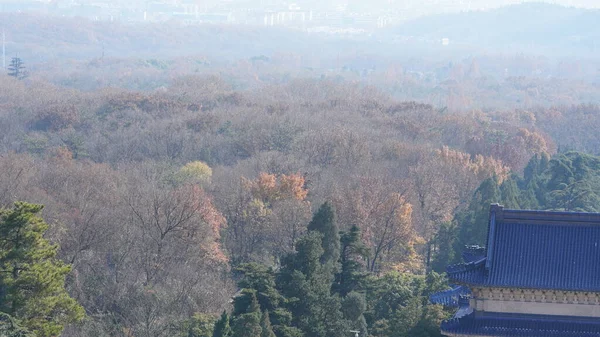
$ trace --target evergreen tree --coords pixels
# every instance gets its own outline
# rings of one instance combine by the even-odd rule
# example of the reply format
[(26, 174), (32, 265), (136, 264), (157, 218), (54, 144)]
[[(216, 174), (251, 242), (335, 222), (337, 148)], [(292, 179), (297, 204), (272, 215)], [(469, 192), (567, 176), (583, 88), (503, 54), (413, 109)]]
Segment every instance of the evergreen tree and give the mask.
[(210, 314), (196, 313), (189, 319), (184, 321), (179, 329), (180, 334), (173, 336), (184, 337), (211, 337), (215, 330), (215, 325), (216, 321), (214, 316)]
[(520, 194), (519, 201), (519, 205), (520, 203), (522, 209), (531, 209), (533, 210), (540, 209), (540, 200), (538, 199), (539, 189), (537, 178), (534, 178), (526, 185), (524, 190)]
[(223, 311), (223, 312), (220, 318), (215, 324), (213, 333), (213, 337), (229, 337), (232, 335), (232, 331), (230, 325), (230, 320), (228, 315), (226, 311)]
[(489, 209), (491, 204), (501, 202), (500, 194), (497, 177), (485, 179), (475, 192), (468, 209), (461, 213), (457, 214), (457, 220), (460, 225), (459, 236), (455, 250), (455, 255), (460, 256), (465, 245), (470, 245), (477, 244), (485, 247), (487, 236), (487, 231), (489, 220)]
[(335, 211), (333, 207), (329, 202), (325, 202), (314, 215), (308, 226), (308, 231), (315, 231), (322, 234), (322, 245), (324, 252), (321, 258), (321, 263), (330, 265), (335, 271), (337, 268), (337, 264), (340, 254), (340, 241), (339, 230), (335, 218)]
[(263, 312), (260, 323), (262, 331), (260, 337), (276, 337), (272, 327), (271, 324), (268, 310), (267, 310)]
[(550, 161), (548, 170), (541, 178), (548, 177), (544, 187), (545, 191), (544, 204), (545, 208), (558, 210), (573, 211), (582, 211), (595, 212), (600, 211), (600, 197), (597, 193), (600, 183), (600, 158), (575, 152), (571, 152), (559, 155)]
[(242, 288), (255, 290), (259, 306), (269, 312), (269, 321), (273, 323), (272, 329), (277, 337), (301, 337), (303, 332), (292, 326), (292, 314), (284, 307), (288, 301), (280, 294), (276, 287), (275, 274), (272, 268), (255, 263), (241, 264), (235, 271), (242, 274), (243, 278), (239, 281), (238, 286)]
[(516, 182), (519, 177), (511, 176), (510, 178), (504, 181), (500, 187), (501, 200), (501, 204), (507, 208), (514, 209), (520, 209), (520, 204), (519, 200), (520, 192)]
[(262, 330), (260, 322), (261, 320), (261, 311), (254, 290), (245, 289), (242, 294), (234, 299), (234, 311), (235, 317), (233, 325), (233, 337), (257, 337), (261, 336)]
[(546, 169), (547, 162), (543, 160), (541, 155), (534, 155), (529, 161), (524, 169), (523, 174), (523, 180), (525, 184), (529, 183), (533, 179), (537, 177), (540, 173)]
[(8, 66), (8, 75), (17, 79), (21, 80), (27, 77), (28, 76), (23, 62), (20, 58), (16, 57), (13, 57), (10, 64)]
[(283, 261), (278, 281), (278, 286), (282, 294), (288, 298), (288, 303), (293, 319), (293, 324), (302, 330), (307, 337), (340, 337), (345, 336), (345, 322), (340, 311), (341, 302), (338, 296), (331, 294), (333, 276), (329, 268), (321, 263), (320, 259), (323, 255), (324, 250), (322, 246), (322, 234), (310, 230), (304, 237), (300, 239), (297, 245), (295, 254), (288, 255)]
[(23, 326), (39, 337), (56, 336), (60, 334), (65, 324), (80, 321), (84, 316), (84, 310), (76, 301), (69, 296), (64, 287), (66, 275), (70, 272), (70, 266), (65, 264), (56, 257), (58, 247), (49, 243), (42, 235), (49, 227), (38, 215), (44, 206), (17, 202), (11, 210), (0, 210), (0, 268), (3, 272), (0, 276), (0, 311), (8, 314), (21, 322)]
[(357, 292), (350, 292), (344, 299), (342, 303), (342, 311), (345, 319), (349, 321), (349, 326), (351, 330), (355, 330), (360, 331), (360, 336), (364, 337), (368, 336), (367, 325), (366, 320), (364, 316), (366, 309), (366, 305), (365, 296)]
[(243, 275), (242, 279), (238, 282), (238, 286), (243, 289), (252, 289), (256, 291), (256, 297), (262, 309), (271, 311), (280, 307), (284, 300), (283, 296), (281, 296), (276, 288), (275, 277), (275, 273), (272, 268), (256, 263), (247, 263), (239, 266), (235, 271)]
[(36, 337), (32, 333), (21, 327), (15, 319), (9, 315), (4, 313), (0, 313), (0, 336), (7, 337)]
[(347, 232), (341, 232), (340, 239), (341, 248), (340, 257), (340, 262), (341, 270), (336, 276), (335, 282), (333, 290), (343, 297), (352, 291), (363, 289), (365, 280), (368, 275), (360, 261), (362, 259), (368, 255), (369, 251), (367, 247), (362, 242), (360, 235), (360, 229), (355, 225)]
[(448, 223), (442, 223), (434, 239), (436, 249), (436, 253), (433, 257), (431, 265), (431, 270), (438, 272), (444, 272), (447, 266), (458, 261), (454, 251), (454, 246), (457, 239), (457, 229), (454, 223), (446, 222)]
[(293, 320), (291, 312), (286, 309), (282, 308), (278, 308), (270, 314), (270, 319), (272, 316), (273, 329), (277, 337), (303, 337), (303, 332), (299, 329), (292, 326), (292, 320)]

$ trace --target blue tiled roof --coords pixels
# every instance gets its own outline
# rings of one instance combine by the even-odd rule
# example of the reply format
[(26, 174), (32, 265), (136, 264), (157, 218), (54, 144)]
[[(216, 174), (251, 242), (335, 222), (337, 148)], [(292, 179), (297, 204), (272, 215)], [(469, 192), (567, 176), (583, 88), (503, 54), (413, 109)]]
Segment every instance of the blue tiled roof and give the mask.
[(467, 263), (474, 262), (479, 260), (486, 256), (486, 252), (485, 247), (475, 246), (467, 246), (463, 252), (462, 255), (463, 260)]
[(600, 291), (600, 213), (580, 213), (506, 210), (499, 206), (492, 206), (488, 242), (489, 250), (487, 256), (472, 262), (448, 267), (449, 278), (455, 282), (465, 284), (510, 287), (589, 291)]
[(437, 304), (443, 305), (447, 307), (459, 307), (459, 299), (463, 296), (470, 295), (471, 291), (467, 287), (461, 286), (456, 286), (452, 288), (452, 289), (434, 294), (430, 296), (430, 302)]
[(475, 311), (461, 317), (457, 317), (442, 323), (441, 328), (442, 332), (456, 334), (486, 336), (509, 337), (596, 337), (600, 337), (600, 320), (589, 318), (580, 318), (557, 316), (529, 315), (513, 314), (505, 314), (482, 312)]

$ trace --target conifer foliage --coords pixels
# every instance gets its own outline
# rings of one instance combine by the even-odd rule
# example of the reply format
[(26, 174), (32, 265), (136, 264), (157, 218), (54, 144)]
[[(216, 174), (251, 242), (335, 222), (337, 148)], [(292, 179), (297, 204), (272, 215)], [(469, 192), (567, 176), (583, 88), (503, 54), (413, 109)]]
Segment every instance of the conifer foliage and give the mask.
[(228, 314), (225, 310), (221, 316), (219, 320), (215, 323), (213, 334), (213, 337), (229, 337), (232, 335), (232, 331), (230, 325), (230, 319)]
[(35, 337), (28, 331), (19, 325), (15, 319), (9, 315), (4, 313), (0, 313), (0, 336), (7, 337)]
[(25, 79), (28, 75), (23, 61), (18, 57), (13, 57), (9, 65), (8, 66), (8, 75), (15, 78), (20, 80)]
[(252, 289), (244, 289), (241, 295), (237, 296), (234, 303), (234, 314), (236, 316), (233, 322), (233, 336), (238, 337), (256, 337), (261, 336), (262, 331), (261, 324), (261, 311), (256, 296), (256, 291)]
[[(360, 229), (354, 225), (347, 231), (339, 231), (333, 207), (325, 202), (314, 215), (306, 233), (295, 245), (295, 251), (283, 257), (278, 270), (256, 263), (249, 263), (238, 266), (235, 270), (242, 275), (238, 284), (241, 289), (234, 301), (234, 307), (231, 320), (225, 312), (216, 324), (213, 337), (228, 337), (227, 322), (232, 321), (232, 337), (352, 337), (355, 331), (359, 331), (361, 337), (374, 336), (412, 337), (414, 333), (424, 337), (439, 337), (439, 322), (444, 316), (444, 312), (426, 305), (430, 293), (443, 287), (443, 278), (436, 277), (437, 285), (430, 287), (431, 283), (422, 276), (406, 275), (402, 277), (390, 275), (378, 277), (367, 271), (366, 260), (369, 250), (362, 242)], [(421, 326), (436, 327), (431, 331), (425, 331)]]
[(335, 218), (335, 211), (333, 207), (329, 202), (325, 202), (319, 209), (311, 221), (308, 226), (308, 230), (317, 232), (321, 234), (322, 246), (324, 251), (320, 260), (325, 264), (336, 265), (338, 261), (340, 252), (340, 241), (339, 230)]
[(17, 202), (12, 209), (0, 211), (0, 271), (0, 312), (10, 315), (26, 329), (34, 333), (38, 337), (58, 336), (63, 329), (65, 324), (80, 321), (84, 316), (83, 308), (72, 298), (67, 293), (64, 286), (66, 276), (71, 268), (56, 257), (58, 247), (49, 243), (43, 236), (49, 226), (38, 216), (44, 206), (21, 202)]
[[(490, 178), (482, 182), (475, 192), (467, 209), (457, 214), (455, 220), (459, 226), (457, 238), (448, 228), (442, 227), (437, 235), (440, 239), (439, 253), (436, 259), (440, 261), (433, 268), (437, 271), (443, 271), (444, 265), (448, 262), (458, 262), (465, 245), (485, 246), (489, 215), (489, 207), (491, 203), (498, 203), (508, 208), (515, 209), (529, 209), (567, 211), (600, 212), (600, 157), (585, 154), (577, 152), (566, 152), (555, 156), (551, 160), (546, 153), (539, 155), (533, 156), (525, 168), (522, 178), (515, 173), (500, 183), (496, 177)], [(455, 242), (454, 252), (448, 257), (447, 242)]]
[(271, 325), (270, 318), (268, 310), (267, 310), (263, 312), (260, 323), (262, 331), (261, 332), (261, 337), (276, 337), (275, 333), (274, 333)]

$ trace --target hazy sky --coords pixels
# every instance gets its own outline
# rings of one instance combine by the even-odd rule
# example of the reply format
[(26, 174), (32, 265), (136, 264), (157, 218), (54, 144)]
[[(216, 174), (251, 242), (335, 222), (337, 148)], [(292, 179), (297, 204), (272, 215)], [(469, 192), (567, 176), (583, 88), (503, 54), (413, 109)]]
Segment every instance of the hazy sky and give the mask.
[[(484, 2), (494, 3), (498, 6), (515, 3), (526, 2), (543, 2), (559, 4), (567, 6), (583, 7), (590, 8), (600, 8), (600, 1), (598, 0), (541, 0), (543, 1), (537, 0), (523, 0), (525, 1), (517, 0), (492, 0), (488, 1), (480, 0), (473, 0), (469, 1), (473, 4)], [(468, 0), (463, 0), (463, 2), (469, 2)]]
[[(382, 4), (387, 3), (391, 5), (396, 4), (402, 5), (419, 6), (420, 3), (449, 2), (459, 3), (464, 5), (469, 4), (475, 8), (482, 7), (499, 6), (523, 2), (543, 2), (560, 4), (570, 6), (592, 8), (600, 8), (600, 0), (376, 0), (375, 2)], [(96, 0), (92, 1), (88, 0), (75, 0), (77, 2), (109, 2), (122, 4), (134, 2), (142, 3), (147, 2), (195, 2), (199, 4), (210, 3), (212, 4), (217, 3), (252, 3), (259, 5), (262, 3), (284, 3), (288, 4), (297, 3), (329, 3), (336, 4), (352, 2), (356, 2), (357, 0), (264, 0)], [(5, 2), (15, 2), (15, 0), (0, 0), (0, 3)], [(72, 0), (52, 0), (60, 2), (71, 2)], [(366, 0), (358, 0), (358, 2), (369, 3), (372, 1)], [(38, 0), (41, 1), (50, 1), (48, 0)]]
[[(292, 4), (296, 4), (301, 10), (330, 11), (345, 9), (351, 12), (391, 13), (396, 12), (401, 12), (405, 18), (427, 15), (472, 10), (490, 9), (501, 6), (526, 2), (544, 2), (576, 7), (591, 8), (600, 8), (600, 0), (35, 0), (33, 1), (52, 2), (65, 4), (74, 3), (111, 3), (130, 8), (142, 8), (148, 3), (158, 2), (169, 3), (196, 3), (206, 10), (241, 9), (255, 8), (276, 9), (286, 8)], [(21, 0), (0, 0), (0, 4), (5, 3), (14, 3)]]

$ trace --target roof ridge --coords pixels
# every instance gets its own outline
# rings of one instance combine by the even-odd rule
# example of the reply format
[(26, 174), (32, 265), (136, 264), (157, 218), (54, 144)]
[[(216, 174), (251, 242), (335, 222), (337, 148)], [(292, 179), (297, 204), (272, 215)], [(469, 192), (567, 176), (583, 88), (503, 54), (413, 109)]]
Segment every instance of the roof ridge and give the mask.
[(448, 266), (447, 268), (447, 272), (450, 273), (464, 272), (476, 269), (482, 265), (485, 261), (488, 258), (484, 257), (483, 257), (479, 259), (472, 262), (466, 263), (460, 263)]
[(591, 223), (600, 225), (600, 213), (582, 212), (553, 211), (543, 210), (526, 210), (504, 209), (500, 209), (500, 218), (502, 222), (508, 222), (516, 220), (533, 221), (562, 222)]

